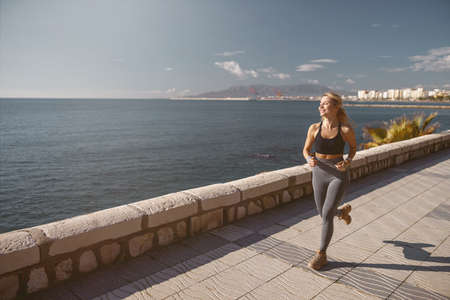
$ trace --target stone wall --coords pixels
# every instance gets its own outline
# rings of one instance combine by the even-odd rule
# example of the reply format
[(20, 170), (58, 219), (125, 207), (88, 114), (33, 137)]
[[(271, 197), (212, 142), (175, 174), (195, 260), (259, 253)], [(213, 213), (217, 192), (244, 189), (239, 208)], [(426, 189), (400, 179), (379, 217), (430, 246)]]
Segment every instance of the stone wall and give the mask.
[[(311, 169), (307, 164), (264, 173), (243, 179), (191, 189), (51, 223), (6, 233), (0, 235), (0, 299), (12, 299), (47, 288), (62, 281), (81, 276), (94, 270), (138, 256), (151, 249), (168, 245), (177, 241), (224, 225), (254, 214), (258, 214), (288, 202), (298, 200), (305, 196), (312, 194), (311, 177)], [(363, 177), (383, 169), (399, 165), (409, 160), (450, 147), (450, 130), (413, 139), (390, 144), (358, 152), (352, 163), (351, 170), (352, 179)]]

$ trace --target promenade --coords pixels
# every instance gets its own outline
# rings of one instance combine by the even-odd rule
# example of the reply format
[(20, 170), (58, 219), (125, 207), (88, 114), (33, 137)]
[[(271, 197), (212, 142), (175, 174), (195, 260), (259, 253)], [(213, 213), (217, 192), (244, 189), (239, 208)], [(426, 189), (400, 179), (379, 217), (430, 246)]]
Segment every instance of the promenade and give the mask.
[(450, 150), (447, 149), (352, 182), (343, 201), (352, 205), (352, 223), (348, 226), (342, 221), (335, 219), (335, 231), (328, 251), (329, 265), (319, 272), (313, 271), (306, 265), (318, 247), (320, 239), (321, 222), (311, 196), (282, 206), (166, 247), (151, 251), (133, 260), (101, 270), (33, 295), (29, 299), (181, 299), (271, 299), (450, 299)]

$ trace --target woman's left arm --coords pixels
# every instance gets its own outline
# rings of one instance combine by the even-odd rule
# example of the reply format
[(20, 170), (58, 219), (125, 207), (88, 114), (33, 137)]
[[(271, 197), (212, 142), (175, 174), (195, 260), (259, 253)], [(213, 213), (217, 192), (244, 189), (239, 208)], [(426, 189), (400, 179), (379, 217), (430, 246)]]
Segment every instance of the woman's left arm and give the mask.
[(356, 154), (357, 148), (355, 134), (353, 128), (349, 125), (342, 127), (342, 131), (344, 140), (345, 141), (349, 144), (349, 153), (347, 159), (350, 163)]

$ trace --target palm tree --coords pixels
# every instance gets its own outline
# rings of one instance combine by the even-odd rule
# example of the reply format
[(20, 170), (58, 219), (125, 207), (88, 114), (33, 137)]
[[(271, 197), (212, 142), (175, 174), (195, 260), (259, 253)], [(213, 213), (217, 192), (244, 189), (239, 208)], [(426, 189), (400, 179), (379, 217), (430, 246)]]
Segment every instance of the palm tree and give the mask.
[(425, 119), (424, 113), (415, 115), (409, 118), (405, 115), (397, 119), (392, 120), (389, 122), (383, 122), (383, 125), (379, 127), (371, 127), (367, 126), (363, 128), (364, 136), (372, 139), (369, 142), (361, 144), (359, 148), (366, 149), (381, 145), (408, 139), (432, 133), (440, 126), (437, 122), (431, 124), (431, 122), (437, 115), (437, 111), (428, 115)]

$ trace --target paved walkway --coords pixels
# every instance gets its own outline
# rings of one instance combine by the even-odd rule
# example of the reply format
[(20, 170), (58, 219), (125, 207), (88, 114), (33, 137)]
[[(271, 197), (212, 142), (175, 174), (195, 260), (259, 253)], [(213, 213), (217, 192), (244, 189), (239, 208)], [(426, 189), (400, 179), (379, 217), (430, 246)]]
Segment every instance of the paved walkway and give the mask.
[(216, 230), (148, 254), (121, 265), (97, 272), (79, 280), (66, 283), (34, 297), (38, 299), (182, 299), (345, 299), (450, 299), (450, 149), (376, 174), (352, 183), (347, 193), (345, 202), (351, 203), (353, 221), (349, 226), (335, 218), (335, 231), (328, 253), (330, 263), (323, 271), (317, 272), (307, 269), (307, 263), (319, 245), (321, 220), (317, 214), (311, 197), (232, 224)]

